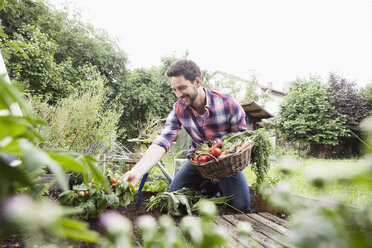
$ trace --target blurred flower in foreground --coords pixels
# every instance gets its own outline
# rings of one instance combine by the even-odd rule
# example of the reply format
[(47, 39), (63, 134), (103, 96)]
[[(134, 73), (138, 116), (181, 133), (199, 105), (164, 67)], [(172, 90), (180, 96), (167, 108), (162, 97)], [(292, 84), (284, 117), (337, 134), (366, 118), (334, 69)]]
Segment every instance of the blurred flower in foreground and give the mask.
[(99, 216), (99, 221), (100, 225), (104, 228), (106, 232), (105, 235), (106, 239), (102, 245), (102, 247), (112, 248), (117, 247), (132, 247), (131, 240), (132, 230), (132, 226), (130, 220), (123, 216), (119, 213), (115, 211), (108, 211)]
[(131, 222), (125, 217), (116, 211), (107, 211), (99, 217), (99, 222), (102, 227), (107, 231), (111, 233), (126, 233), (131, 232)]
[(5, 200), (3, 207), (3, 211), (4, 219), (10, 222), (14, 223), (18, 225), (29, 225), (36, 229), (37, 227), (46, 228), (56, 220), (62, 216), (63, 212), (56, 203), (51, 201), (47, 200), (40, 202), (36, 202), (30, 197), (26, 195), (14, 195)]
[[(25, 236), (26, 247), (40, 247), (39, 245), (43, 244), (43, 248), (50, 244), (50, 240), (46, 239), (44, 234), (47, 233), (55, 237), (66, 238), (66, 237), (89, 242), (98, 242), (99, 234), (93, 231), (89, 230), (87, 224), (67, 217), (68, 216), (82, 212), (79, 209), (65, 208), (50, 200), (34, 201), (29, 195), (20, 194), (11, 196), (4, 200), (0, 210), (1, 215), (0, 219), (4, 221), (7, 228), (10, 229), (22, 230), (21, 235)], [(32, 240), (28, 238), (32, 236)]]

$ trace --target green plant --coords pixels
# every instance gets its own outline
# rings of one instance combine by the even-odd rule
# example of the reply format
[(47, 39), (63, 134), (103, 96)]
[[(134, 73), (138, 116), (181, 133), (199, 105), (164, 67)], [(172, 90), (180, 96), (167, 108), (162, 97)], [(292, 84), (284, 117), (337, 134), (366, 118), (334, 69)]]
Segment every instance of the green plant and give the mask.
[[(230, 238), (223, 229), (215, 225), (215, 221), (218, 213), (216, 206), (212, 201), (203, 201), (196, 209), (200, 216), (187, 216), (182, 218), (179, 225), (176, 225), (173, 219), (167, 215), (163, 215), (156, 219), (150, 215), (139, 216), (135, 224), (138, 229), (139, 238), (142, 239), (135, 244), (145, 248), (156, 247), (164, 248), (171, 247), (178, 247), (182, 248), (191, 247), (198, 248), (221, 247), (225, 247)], [(102, 243), (102, 247), (106, 248), (123, 247), (134, 247), (132, 241), (132, 226), (129, 220), (118, 213), (114, 211), (107, 211), (98, 218), (105, 231), (106, 237)], [(238, 238), (243, 241), (252, 234), (252, 226), (247, 222), (242, 221), (238, 223)]]
[[(38, 100), (33, 100), (32, 103), (34, 110), (40, 117), (44, 117), (48, 125), (40, 130), (45, 136), (45, 140), (38, 145), (43, 148), (49, 148), (60, 149), (84, 153), (95, 156), (101, 153), (104, 148), (110, 147), (117, 136), (117, 125), (119, 117), (115, 110), (104, 110), (104, 101), (105, 95), (103, 91), (99, 90), (97, 92), (89, 91), (82, 93), (73, 93), (67, 98), (60, 100), (55, 106), (42, 104)], [(44, 113), (44, 110), (48, 112), (48, 115)]]
[[(291, 217), (291, 232), (289, 236), (294, 246), (301, 247), (372, 247), (372, 238), (370, 234), (372, 231), (372, 206), (370, 202), (363, 206), (357, 207), (343, 204), (325, 195), (317, 201), (308, 200), (294, 196), (291, 192), (291, 188), (287, 182), (282, 181), (267, 192), (268, 198), (277, 208), (285, 210)], [(316, 169), (307, 172), (307, 176), (310, 186), (323, 190), (329, 184), (340, 183), (343, 187), (362, 186), (372, 189), (372, 161), (370, 151), (365, 158), (365, 165), (351, 170), (338, 171), (328, 170), (321, 165)], [(366, 143), (370, 143), (372, 139), (372, 117), (361, 123), (367, 136)], [(296, 167), (291, 167), (287, 164), (281, 165), (282, 172), (290, 178)]]
[(218, 229), (214, 223), (218, 212), (214, 203), (207, 201), (205, 201), (198, 206), (198, 211), (200, 214), (200, 218), (193, 216), (187, 216), (182, 218), (178, 230), (175, 226), (173, 219), (166, 215), (160, 217), (157, 225), (156, 220), (150, 216), (142, 216), (138, 221), (138, 226), (143, 238), (143, 247), (193, 247), (197, 248), (216, 247), (225, 247), (229, 238), (223, 230)]
[(331, 118), (333, 119), (341, 117), (345, 118), (345, 126), (350, 132), (351, 136), (344, 137), (339, 140), (339, 145), (334, 147), (331, 151), (333, 156), (345, 156), (360, 155), (359, 149), (360, 143), (359, 139), (354, 136), (360, 136), (360, 130), (359, 126), (361, 121), (370, 115), (370, 110), (368, 109), (367, 102), (363, 100), (356, 86), (356, 82), (351, 82), (333, 73), (331, 73), (329, 77), (328, 90), (330, 92), (329, 96), (331, 105), (335, 108), (331, 112)]
[(292, 82), (290, 88), (288, 95), (284, 98), (280, 106), (280, 111), (278, 125), (280, 131), (286, 139), (295, 144), (310, 147), (311, 152), (317, 156), (322, 155), (325, 147), (337, 145), (341, 137), (345, 137), (349, 135), (345, 124), (345, 118), (339, 116), (336, 118), (332, 118), (331, 113), (334, 108), (331, 103), (329, 96), (328, 88), (323, 84), (319, 78), (311, 77), (308, 79), (298, 79)]
[(78, 209), (82, 209), (83, 211), (82, 215), (86, 218), (91, 217), (96, 217), (105, 210), (109, 206), (115, 209), (122, 205), (124, 207), (134, 200), (134, 188), (127, 182), (121, 179), (124, 173), (114, 172), (109, 169), (106, 169), (105, 174), (106, 180), (110, 182), (111, 190), (110, 192), (106, 192), (105, 190), (99, 189), (95, 186), (95, 182), (96, 181), (92, 180), (87, 184), (74, 185), (72, 190), (66, 191), (60, 194), (58, 199), (60, 203), (64, 205), (73, 206)]
[(153, 181), (147, 182), (144, 184), (143, 191), (146, 192), (163, 192), (167, 190), (169, 186), (169, 183), (164, 180), (163, 180), (159, 178), (154, 178)]
[(213, 202), (215, 204), (228, 206), (233, 207), (227, 203), (233, 196), (227, 197), (212, 197), (212, 198), (202, 194), (201, 192), (195, 189), (189, 188), (183, 188), (176, 191), (170, 192), (163, 192), (159, 193), (155, 196), (152, 196), (147, 206), (147, 209), (150, 210), (156, 207), (160, 209), (160, 211), (166, 210), (168, 215), (175, 216), (182, 216), (186, 214), (190, 215), (206, 200)]
[[(88, 230), (85, 224), (65, 217), (78, 212), (75, 210), (71, 211), (67, 208), (62, 208), (52, 203), (40, 201), (40, 196), (45, 190), (45, 186), (40, 184), (39, 176), (45, 173), (47, 168), (55, 174), (59, 184), (66, 190), (68, 188), (64, 170), (73, 170), (83, 172), (86, 179), (88, 174), (97, 182), (97, 188), (109, 190), (108, 185), (99, 171), (93, 158), (81, 154), (55, 151), (40, 150), (33, 146), (30, 142), (41, 142), (42, 138), (35, 129), (35, 125), (45, 125), (45, 122), (33, 118), (29, 107), (24, 101), (18, 90), (4, 80), (2, 75), (0, 81), (0, 134), (0, 205), (1, 221), (6, 222), (0, 225), (0, 235), (3, 236), (12, 227), (17, 230), (23, 230), (27, 224), (26, 234), (34, 235), (45, 232), (53, 236), (64, 237), (93, 242), (97, 241), (98, 237), (96, 233)], [(24, 116), (14, 115), (14, 108), (18, 105)], [(18, 193), (18, 188), (28, 188), (22, 195)], [(35, 244), (40, 244), (39, 239)]]

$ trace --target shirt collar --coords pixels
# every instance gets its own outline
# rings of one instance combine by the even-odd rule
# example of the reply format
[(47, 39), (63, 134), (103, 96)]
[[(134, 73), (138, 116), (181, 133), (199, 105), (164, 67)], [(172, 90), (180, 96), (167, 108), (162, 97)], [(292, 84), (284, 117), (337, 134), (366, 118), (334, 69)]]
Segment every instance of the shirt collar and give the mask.
[(211, 93), (209, 89), (205, 88), (203, 88), (205, 92), (206, 96), (206, 103), (205, 107), (208, 108), (212, 108)]

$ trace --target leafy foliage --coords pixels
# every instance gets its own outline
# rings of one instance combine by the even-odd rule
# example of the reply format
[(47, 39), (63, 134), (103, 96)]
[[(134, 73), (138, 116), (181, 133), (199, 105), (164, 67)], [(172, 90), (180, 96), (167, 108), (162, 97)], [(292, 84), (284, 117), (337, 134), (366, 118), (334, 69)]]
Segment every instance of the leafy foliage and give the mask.
[[(35, 202), (44, 191), (45, 186), (40, 184), (39, 176), (45, 173), (47, 168), (55, 174), (59, 183), (64, 189), (68, 188), (64, 170), (73, 170), (83, 172), (86, 177), (88, 173), (97, 183), (97, 188), (109, 190), (108, 185), (96, 166), (93, 158), (81, 154), (51, 151), (43, 151), (34, 147), (30, 142), (41, 142), (42, 138), (35, 129), (35, 125), (40, 125), (46, 123), (32, 117), (30, 109), (24, 101), (17, 89), (0, 78), (0, 185), (0, 207), (1, 219), (5, 224), (0, 225), (0, 233), (7, 231), (9, 227), (21, 228), (23, 229), (27, 226), (32, 228), (25, 230), (33, 234), (45, 231), (52, 235), (59, 237), (65, 237), (96, 242), (98, 238), (97, 234), (88, 230), (86, 225), (80, 222), (69, 219), (66, 216), (76, 213), (76, 211), (72, 212), (48, 202)], [(14, 116), (12, 110), (17, 103), (24, 116)], [(18, 188), (28, 188), (21, 194), (17, 194)]]
[(149, 69), (142, 68), (131, 71), (128, 82), (122, 90), (118, 99), (119, 103), (123, 106), (123, 113), (120, 119), (119, 125), (125, 128), (125, 135), (123, 139), (138, 137), (138, 127), (135, 123), (145, 123), (148, 116), (158, 116), (162, 118), (166, 117), (171, 110), (173, 103), (177, 100), (169, 85), (169, 81), (165, 74), (161, 74), (162, 72), (161, 68), (153, 67)]
[[(289, 236), (293, 244), (298, 247), (372, 247), (372, 238), (370, 234), (372, 231), (372, 207), (369, 203), (365, 206), (357, 207), (342, 204), (331, 199), (327, 196), (322, 197), (319, 201), (314, 201), (296, 197), (292, 194), (288, 183), (282, 181), (271, 190), (268, 198), (278, 209), (284, 209), (291, 217), (291, 232)], [(372, 183), (371, 179), (372, 171), (371, 148), (366, 155), (365, 160), (365, 165), (359, 169), (350, 171), (345, 171), (336, 175), (324, 169), (321, 165), (314, 171), (308, 171), (308, 179), (312, 185), (320, 189), (324, 188), (328, 184), (333, 184), (337, 183), (347, 187), (351, 185), (355, 185), (372, 188)], [(365, 144), (371, 144), (372, 130), (372, 119), (370, 118), (362, 122), (362, 126), (367, 138)], [(293, 171), (288, 164), (282, 164), (281, 169), (284, 174), (290, 177)]]
[(333, 108), (329, 99), (329, 94), (325, 85), (317, 77), (310, 77), (308, 80), (304, 79), (298, 79), (292, 82), (288, 94), (284, 99), (280, 106), (279, 123), (279, 128), (284, 137), (290, 141), (305, 146), (310, 146), (312, 152), (317, 153), (326, 146), (332, 146), (337, 145), (340, 138), (348, 135), (346, 127), (344, 126), (345, 120), (343, 117), (331, 118)]
[(30, 99), (34, 109), (38, 116), (44, 120), (49, 124), (46, 128), (42, 128), (41, 131), (46, 138), (40, 145), (41, 147), (68, 150), (78, 152), (86, 152), (96, 156), (100, 149), (90, 149), (91, 152), (87, 152), (87, 146), (97, 141), (101, 147), (110, 147), (117, 137), (118, 122), (120, 116), (116, 111), (104, 108), (104, 99), (105, 95), (103, 90), (97, 90), (92, 91), (90, 90), (83, 93), (77, 93), (71, 94), (68, 98), (62, 99), (55, 105), (51, 105), (36, 98)]
[[(197, 248), (218, 247), (225, 247), (229, 238), (226, 234), (217, 228), (214, 222), (217, 216), (217, 208), (211, 201), (205, 201), (200, 204), (197, 209), (200, 214), (200, 218), (193, 216), (187, 216), (181, 219), (179, 228), (176, 227), (173, 219), (166, 215), (161, 216), (157, 222), (153, 216), (141, 216), (138, 220), (138, 227), (143, 239), (143, 247), (193, 247)], [(244, 235), (240, 235), (242, 238)]]
[(251, 167), (256, 176), (256, 181), (252, 186), (255, 190), (259, 186), (264, 183), (266, 178), (267, 178), (267, 174), (270, 168), (269, 156), (272, 149), (268, 134), (264, 129), (257, 129), (259, 130), (250, 131), (250, 136), (255, 144), (252, 149), (251, 158)]
[(1, 11), (2, 23), (5, 32), (12, 39), (13, 34), (23, 26), (27, 24), (40, 28), (40, 31), (45, 34), (59, 46), (55, 55), (55, 61), (58, 64), (71, 58), (73, 68), (82, 67), (88, 63), (97, 68), (98, 72), (107, 79), (110, 87), (116, 81), (125, 80), (127, 58), (123, 51), (119, 49), (117, 42), (110, 37), (106, 32), (94, 28), (90, 25), (80, 21), (80, 17), (78, 13), (72, 14), (62, 11), (58, 11), (44, 1), (37, 1), (27, 0), (23, 1), (9, 0), (7, 6)]
[(191, 215), (195, 211), (206, 201), (212, 202), (219, 205), (224, 205), (232, 207), (227, 202), (234, 196), (222, 197), (210, 197), (195, 189), (189, 188), (183, 188), (176, 191), (170, 192), (163, 192), (159, 193), (155, 196), (152, 196), (147, 206), (147, 209), (150, 210), (156, 207), (160, 209), (161, 212), (166, 210), (168, 215), (175, 216), (183, 216), (186, 214)]
[(159, 178), (154, 178), (157, 179), (149, 182), (147, 182), (145, 183), (143, 189), (144, 192), (163, 192), (167, 190), (169, 186), (169, 183), (164, 180), (163, 180)]
[(360, 122), (368, 116), (368, 112), (367, 108), (358, 91), (356, 88), (356, 84), (345, 79), (335, 74), (331, 74), (329, 80), (329, 87), (328, 87), (330, 102), (334, 109), (333, 113), (331, 114), (331, 118), (335, 118), (343, 116), (346, 118), (346, 127), (352, 131), (359, 133), (359, 128)]
[(131, 185), (127, 182), (121, 179), (124, 173), (115, 172), (108, 169), (105, 172), (105, 177), (111, 184), (111, 192), (107, 192), (103, 190), (96, 187), (93, 179), (88, 184), (74, 185), (73, 190), (65, 191), (59, 195), (59, 202), (64, 205), (73, 206), (79, 209), (83, 209), (83, 214), (85, 217), (92, 216), (97, 216), (105, 210), (109, 206), (115, 209), (121, 206), (125, 207), (126, 206), (133, 201), (134, 189)]
[(360, 122), (368, 116), (369, 112), (365, 101), (363, 101), (356, 87), (356, 84), (345, 79), (335, 74), (330, 74), (329, 81), (328, 91), (330, 92), (329, 96), (331, 105), (334, 107), (331, 113), (331, 118), (345, 118), (345, 125), (347, 129), (351, 131), (353, 135), (346, 137), (341, 138), (339, 142), (340, 146), (335, 149), (333, 153), (351, 153), (355, 154), (358, 153), (359, 140), (354, 136), (356, 135), (360, 136), (360, 132), (359, 128)]
[(84, 91), (90, 88), (103, 88), (104, 79), (94, 67), (89, 64), (78, 66), (73, 66), (71, 57), (58, 63), (55, 59), (55, 54), (58, 48), (58, 44), (51, 40), (47, 34), (42, 33), (39, 28), (29, 25), (19, 27), (21, 28), (15, 34), (13, 40), (8, 40), (4, 43), (2, 48), (8, 70), (11, 78), (25, 83), (27, 91), (35, 95), (41, 96), (54, 103), (59, 99), (65, 97), (72, 92), (77, 91)]
[(368, 116), (372, 115), (372, 82), (368, 84), (362, 89), (361, 88), (360, 94), (363, 100), (364, 101), (365, 101), (368, 113), (367, 114)]
[(240, 102), (243, 103), (250, 101), (254, 101), (259, 102), (263, 107), (270, 97), (267, 92), (262, 93), (258, 91), (258, 80), (256, 75), (252, 75), (249, 80), (246, 80), (234, 75), (225, 72), (217, 71), (209, 75), (208, 86), (214, 89), (231, 94), (235, 98)]

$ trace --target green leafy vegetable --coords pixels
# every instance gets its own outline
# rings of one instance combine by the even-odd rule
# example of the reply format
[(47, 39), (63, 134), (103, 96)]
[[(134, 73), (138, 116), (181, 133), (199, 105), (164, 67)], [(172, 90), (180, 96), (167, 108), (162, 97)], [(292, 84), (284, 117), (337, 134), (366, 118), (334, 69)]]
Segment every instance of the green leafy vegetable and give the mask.
[(187, 188), (183, 188), (173, 192), (164, 192), (160, 193), (155, 196), (151, 197), (146, 209), (151, 210), (155, 207), (159, 208), (160, 211), (167, 210), (167, 214), (173, 216), (182, 216), (187, 214), (192, 216), (192, 212), (196, 211), (201, 203), (207, 200), (212, 202), (218, 205), (223, 205), (230, 206), (227, 202), (235, 196), (223, 197), (214, 197), (210, 198), (199, 191), (195, 189)]

